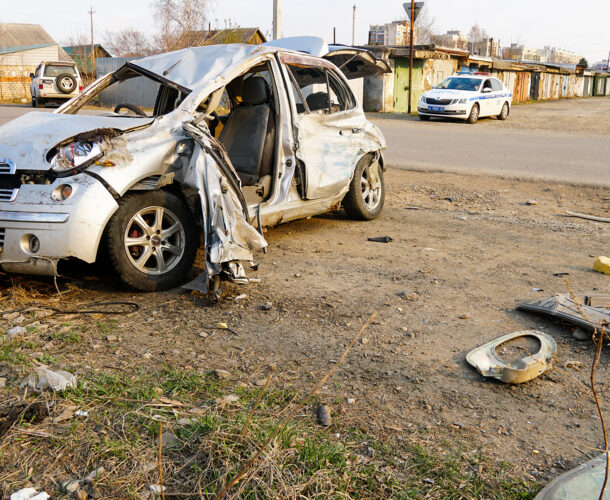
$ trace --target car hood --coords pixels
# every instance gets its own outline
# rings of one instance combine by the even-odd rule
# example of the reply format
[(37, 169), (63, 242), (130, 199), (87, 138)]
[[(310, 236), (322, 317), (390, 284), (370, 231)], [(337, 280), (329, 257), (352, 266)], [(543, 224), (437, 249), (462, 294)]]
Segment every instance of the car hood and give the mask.
[(79, 134), (103, 128), (109, 128), (123, 131), (147, 125), (153, 122), (155, 118), (107, 117), (88, 115), (71, 115), (40, 112), (30, 112), (0, 127), (0, 157), (12, 160), (16, 165), (17, 169), (28, 170), (48, 170), (51, 165), (47, 162), (45, 157), (48, 151), (58, 144)]
[(426, 92), (422, 95), (427, 98), (444, 99), (450, 99), (469, 97), (475, 96), (476, 92), (465, 91), (461, 90), (447, 89), (433, 89)]

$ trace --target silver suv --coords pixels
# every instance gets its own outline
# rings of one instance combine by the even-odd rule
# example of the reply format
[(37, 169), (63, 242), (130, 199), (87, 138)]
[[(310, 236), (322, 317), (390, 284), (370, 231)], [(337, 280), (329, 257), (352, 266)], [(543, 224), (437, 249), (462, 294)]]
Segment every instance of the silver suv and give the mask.
[(78, 94), (82, 89), (82, 79), (74, 62), (42, 61), (34, 73), (29, 74), (32, 79), (30, 87), (33, 107), (44, 108), (46, 103), (51, 102), (62, 103)]

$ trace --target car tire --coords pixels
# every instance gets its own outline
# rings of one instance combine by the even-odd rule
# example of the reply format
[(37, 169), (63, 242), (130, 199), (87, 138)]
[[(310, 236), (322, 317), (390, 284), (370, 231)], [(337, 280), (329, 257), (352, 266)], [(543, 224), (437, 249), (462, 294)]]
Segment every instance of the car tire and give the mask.
[(55, 82), (56, 87), (61, 93), (66, 94), (71, 94), (76, 88), (77, 83), (75, 77), (68, 73), (64, 73), (57, 76)]
[(166, 290), (176, 286), (185, 280), (194, 262), (199, 244), (199, 231), (185, 203), (177, 195), (161, 190), (128, 194), (119, 201), (119, 208), (109, 221), (107, 228), (106, 248), (111, 264), (121, 280), (129, 286), (135, 289), (148, 292)]
[(478, 120), (480, 112), (480, 110), (479, 105), (476, 103), (472, 106), (471, 111), (469, 116), (466, 121), (470, 124), (475, 124)]
[[(383, 209), (385, 198), (385, 188), (383, 171), (379, 162), (372, 162), (374, 156), (370, 154), (363, 157), (356, 166), (349, 190), (343, 201), (343, 206), (349, 217), (355, 220), (372, 220), (378, 217)], [(368, 168), (376, 167), (376, 172), (371, 172)]]
[(501, 112), (497, 117), (497, 119), (503, 121), (507, 119), (509, 115), (510, 110), (509, 106), (507, 102), (506, 101), (503, 105)]
[(36, 100), (36, 98), (34, 97), (32, 97), (31, 104), (32, 107), (35, 108), (37, 107)]
[(431, 117), (426, 115), (420, 115), (422, 114), (418, 115), (419, 119), (422, 121), (429, 121)]

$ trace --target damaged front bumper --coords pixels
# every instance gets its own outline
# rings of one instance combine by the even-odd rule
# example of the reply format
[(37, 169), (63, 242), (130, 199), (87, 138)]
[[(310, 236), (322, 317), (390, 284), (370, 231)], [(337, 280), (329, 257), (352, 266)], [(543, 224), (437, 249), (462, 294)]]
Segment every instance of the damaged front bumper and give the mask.
[[(56, 179), (52, 184), (23, 184), (12, 202), (0, 202), (0, 265), (4, 271), (31, 274), (53, 275), (55, 271), (55, 264), (59, 259), (74, 257), (90, 263), (95, 261), (99, 242), (103, 233), (106, 223), (118, 207), (117, 202), (100, 182), (84, 173), (68, 179)], [(65, 185), (70, 185), (72, 193), (66, 200), (60, 200), (57, 193)]]

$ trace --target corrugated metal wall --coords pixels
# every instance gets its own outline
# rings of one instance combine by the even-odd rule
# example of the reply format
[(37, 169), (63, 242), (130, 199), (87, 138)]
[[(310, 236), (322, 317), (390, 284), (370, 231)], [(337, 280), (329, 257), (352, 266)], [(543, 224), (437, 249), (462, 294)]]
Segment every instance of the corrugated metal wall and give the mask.
[[(112, 108), (121, 103), (130, 103), (145, 109), (150, 109), (154, 107), (155, 102), (158, 92), (159, 84), (145, 77), (139, 77), (113, 84), (107, 89), (102, 92), (99, 97), (100, 105)], [(127, 62), (134, 58), (97, 58), (97, 73), (99, 77), (117, 70)]]

